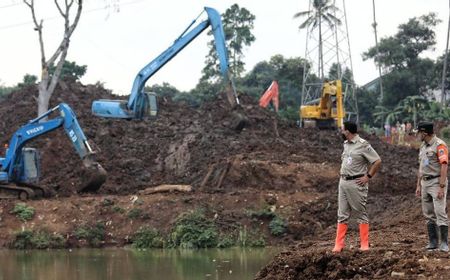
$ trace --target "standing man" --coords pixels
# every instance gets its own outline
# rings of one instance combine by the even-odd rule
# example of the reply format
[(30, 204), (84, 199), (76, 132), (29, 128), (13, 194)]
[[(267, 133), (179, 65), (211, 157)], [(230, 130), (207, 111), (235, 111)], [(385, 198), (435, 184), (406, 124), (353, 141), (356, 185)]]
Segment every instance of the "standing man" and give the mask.
[(440, 239), (439, 251), (448, 252), (448, 219), (446, 211), (447, 181), (448, 159), (448, 149), (446, 143), (434, 135), (433, 123), (429, 122), (421, 122), (418, 126), (418, 136), (422, 142), (419, 154), (419, 167), (416, 191), (416, 196), (421, 197), (422, 209), (423, 213), (427, 221), (427, 227), (429, 239), (429, 243), (425, 248), (429, 250), (433, 250), (438, 248), (438, 231), (439, 229)]
[(338, 220), (335, 244), (333, 252), (341, 252), (345, 245), (345, 237), (351, 212), (355, 215), (359, 225), (360, 239), (360, 250), (365, 251), (369, 250), (369, 221), (366, 207), (368, 191), (368, 182), (376, 173), (380, 167), (381, 163), (380, 157), (367, 141), (359, 137), (357, 133), (357, 125), (352, 122), (345, 122), (341, 132), (344, 139), (344, 150), (341, 157), (342, 161), (340, 172), (340, 177), (338, 193)]

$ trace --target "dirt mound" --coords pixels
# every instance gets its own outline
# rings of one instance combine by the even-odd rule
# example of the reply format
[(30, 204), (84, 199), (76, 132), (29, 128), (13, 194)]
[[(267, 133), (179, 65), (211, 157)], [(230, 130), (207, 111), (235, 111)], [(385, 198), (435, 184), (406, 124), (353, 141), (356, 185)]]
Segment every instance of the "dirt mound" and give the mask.
[[(287, 232), (280, 238), (272, 237), (273, 243), (291, 244), (295, 240), (298, 244), (279, 256), (259, 273), (258, 279), (317, 279), (409, 277), (413, 275), (434, 276), (432, 267), (450, 267), (446, 260), (439, 262), (440, 255), (424, 256), (420, 248), (424, 245), (411, 239), (411, 232), (417, 232), (420, 241), (426, 239), (424, 225), (417, 230), (417, 222), (421, 217), (419, 201), (413, 197), (418, 164), (417, 150), (387, 144), (372, 136), (362, 134), (381, 156), (383, 162), (380, 172), (371, 180), (368, 209), (371, 220), (371, 252), (364, 254), (357, 251), (357, 231), (354, 225), (350, 225), (350, 250), (336, 257), (327, 253), (333, 244), (337, 209), (337, 190), (342, 144), (339, 132), (297, 128), (295, 124), (280, 119), (272, 113), (259, 107), (256, 101), (245, 95), (240, 97), (249, 124), (240, 132), (233, 129), (235, 112), (231, 112), (224, 97), (220, 94), (213, 100), (195, 108), (164, 98), (159, 99), (160, 114), (156, 120), (140, 121), (96, 118), (90, 111), (92, 101), (99, 99), (127, 99), (112, 94), (99, 85), (82, 85), (78, 83), (65, 83), (58, 87), (51, 101), (51, 107), (63, 102), (71, 106), (92, 146), (97, 152), (97, 160), (108, 171), (108, 179), (99, 191), (100, 194), (135, 194), (140, 190), (163, 184), (189, 184), (194, 186), (194, 192), (181, 198), (175, 194), (145, 197), (152, 202), (144, 203), (155, 227), (166, 227), (180, 211), (202, 205), (215, 213), (227, 228), (234, 223), (246, 224), (270, 235), (267, 226), (268, 222), (248, 217), (248, 210), (260, 212), (270, 205), (276, 213), (287, 220)], [(42, 185), (55, 188), (59, 196), (73, 195), (82, 173), (81, 162), (63, 130), (57, 130), (30, 142), (28, 146), (40, 148), (42, 163)], [(29, 120), (35, 118), (37, 87), (26, 87), (0, 100), (0, 126), (2, 143), (7, 143), (15, 131)], [(90, 216), (97, 220), (96, 210)], [(162, 210), (160, 202), (166, 204)], [(123, 231), (123, 236), (131, 234)]]
[[(228, 188), (253, 187), (268, 189), (290, 188), (303, 183), (323, 190), (336, 184), (336, 180), (325, 182), (320, 174), (322, 169), (331, 168), (337, 174), (342, 144), (337, 132), (299, 129), (293, 124), (281, 120), (271, 113), (257, 106), (257, 102), (246, 96), (241, 97), (248, 120), (248, 126), (239, 133), (231, 128), (233, 120), (227, 103), (221, 95), (197, 109), (164, 98), (160, 100), (160, 115), (155, 121), (133, 121), (97, 118), (90, 113), (92, 101), (98, 99), (127, 99), (112, 94), (98, 85), (84, 86), (78, 83), (65, 83), (63, 87), (58, 87), (51, 101), (51, 107), (65, 101), (73, 108), (86, 135), (98, 153), (97, 158), (108, 172), (108, 180), (100, 191), (104, 193), (127, 193), (164, 183), (190, 184), (208, 191), (224, 190)], [(70, 193), (71, 186), (77, 184), (81, 166), (80, 162), (63, 130), (57, 130), (29, 143), (40, 148), (43, 161), (42, 184), (56, 187), (61, 193)], [(385, 162), (380, 175), (374, 182), (374, 192), (406, 191), (414, 175), (415, 152), (405, 148), (393, 147), (368, 137)], [(1, 101), (0, 126), (3, 133), (0, 139), (3, 143), (7, 142), (15, 130), (35, 116), (37, 91), (36, 87), (27, 87), (8, 96)], [(304, 162), (322, 164), (307, 174), (302, 166)], [(282, 172), (285, 166), (289, 172)]]

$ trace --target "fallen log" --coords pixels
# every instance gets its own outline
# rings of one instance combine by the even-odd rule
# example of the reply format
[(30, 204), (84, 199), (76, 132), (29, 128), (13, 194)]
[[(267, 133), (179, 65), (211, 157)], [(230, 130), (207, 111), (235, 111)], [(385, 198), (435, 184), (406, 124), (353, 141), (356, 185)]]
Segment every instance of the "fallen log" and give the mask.
[(138, 193), (142, 195), (146, 195), (156, 193), (171, 192), (175, 191), (184, 192), (192, 192), (192, 190), (193, 190), (191, 185), (171, 185), (163, 184), (165, 185), (161, 185), (154, 187), (147, 188), (138, 192)]

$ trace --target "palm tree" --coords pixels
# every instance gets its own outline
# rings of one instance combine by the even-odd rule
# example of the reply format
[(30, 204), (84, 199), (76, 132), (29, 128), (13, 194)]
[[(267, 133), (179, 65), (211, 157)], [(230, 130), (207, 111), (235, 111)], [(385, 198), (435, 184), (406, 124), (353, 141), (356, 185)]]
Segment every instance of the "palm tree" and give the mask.
[(319, 64), (318, 75), (322, 81), (324, 77), (323, 61), (322, 36), (322, 23), (325, 22), (331, 27), (341, 24), (341, 21), (334, 15), (338, 9), (332, 2), (331, 0), (312, 0), (312, 7), (310, 10), (299, 12), (294, 15), (294, 18), (307, 17), (305, 21), (299, 26), (299, 29), (303, 29), (309, 26), (312, 30), (318, 27), (319, 31)]

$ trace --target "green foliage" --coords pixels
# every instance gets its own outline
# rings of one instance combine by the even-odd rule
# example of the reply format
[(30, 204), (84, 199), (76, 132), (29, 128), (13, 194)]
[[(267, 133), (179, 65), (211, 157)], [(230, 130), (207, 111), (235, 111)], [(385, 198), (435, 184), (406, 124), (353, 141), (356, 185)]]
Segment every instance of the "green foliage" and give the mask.
[(51, 234), (44, 230), (35, 231), (29, 230), (19, 231), (15, 236), (15, 239), (12, 244), (12, 248), (21, 250), (28, 249), (40, 249), (57, 248), (61, 248), (65, 246), (65, 240), (63, 236), (59, 234)]
[(261, 209), (256, 211), (255, 210), (251, 210), (247, 211), (248, 216), (258, 218), (269, 218), (271, 219), (275, 217), (276, 215), (269, 207), (265, 207)]
[(440, 132), (442, 139), (448, 143), (450, 143), (450, 127), (445, 127), (443, 128), (442, 128)]
[(2, 98), (8, 95), (12, 92), (16, 90), (18, 88), (14, 87), (9, 87), (1, 86), (0, 84), (0, 98)]
[(127, 215), (129, 217), (127, 218), (134, 219), (139, 219), (137, 218), (141, 217), (142, 213), (142, 209), (138, 208), (134, 208), (130, 210)]
[(237, 244), (242, 247), (263, 247), (265, 246), (265, 242), (264, 235), (261, 233), (255, 230), (256, 231), (248, 231), (246, 226), (245, 225), (239, 229)]
[(17, 84), (18, 89), (19, 88), (22, 88), (28, 86), (36, 85), (37, 83), (38, 77), (34, 75), (29, 74), (25, 74), (25, 75), (22, 82)]
[(103, 223), (99, 222), (98, 222), (93, 226), (87, 225), (83, 225), (79, 227), (74, 231), (74, 235), (77, 239), (86, 240), (91, 246), (95, 246), (95, 247), (99, 246), (101, 242), (105, 240), (105, 227)]
[(112, 209), (114, 212), (122, 214), (126, 212), (126, 210), (117, 205), (116, 205), (112, 207)]
[[(256, 39), (252, 32), (254, 25), (255, 16), (245, 8), (241, 8), (238, 4), (234, 4), (229, 8), (228, 8), (222, 16), (222, 21), (225, 38), (225, 42), (228, 52), (230, 71), (236, 77), (240, 77), (244, 70), (245, 65), (243, 61), (244, 56), (243, 51), (245, 46), (250, 46)], [(215, 79), (221, 78), (218, 56), (215, 47), (215, 42), (213, 38), (208, 44), (210, 50), (205, 62), (206, 64), (202, 71), (203, 74), (201, 80), (216, 81)], [(212, 30), (207, 33), (212, 36)]]
[(105, 207), (106, 207), (114, 205), (114, 201), (108, 198), (104, 198), (102, 202), (101, 203), (102, 206)]
[(275, 236), (279, 236), (286, 232), (287, 228), (287, 224), (285, 220), (278, 216), (275, 216), (269, 224), (269, 227), (271, 234)]
[(15, 239), (12, 244), (12, 246), (14, 249), (18, 249), (22, 250), (34, 248), (31, 246), (33, 246), (31, 240), (33, 236), (33, 231), (29, 230), (25, 230), (17, 233), (16, 234)]
[(33, 207), (29, 206), (28, 206), (24, 203), (17, 203), (11, 213), (16, 215), (19, 219), (25, 222), (30, 220), (33, 219), (35, 213), (35, 209)]
[(141, 228), (131, 237), (133, 247), (140, 249), (147, 248), (163, 248), (164, 246), (164, 240), (163, 238), (157, 230), (146, 227), (142, 228)]
[(152, 87), (145, 87), (145, 91), (148, 92), (152, 92), (156, 94), (157, 94), (158, 97), (168, 97), (173, 99), (181, 93), (178, 89), (166, 82), (162, 82), (164, 83), (161, 85), (156, 84), (151, 86)]
[[(85, 65), (77, 65), (76, 62), (71, 62), (66, 60), (63, 65), (60, 77), (60, 79), (63, 79), (78, 80), (84, 76), (87, 70), (87, 66)], [(53, 75), (56, 69), (56, 66), (52, 65), (49, 68), (49, 75)]]
[(371, 47), (368, 51), (363, 54), (363, 59), (374, 59), (376, 63), (380, 64), (388, 70), (401, 69), (409, 68), (415, 64), (419, 57), (420, 53), (431, 48), (436, 43), (435, 38), (435, 33), (433, 29), (440, 22), (434, 13), (429, 13), (418, 18), (416, 17), (410, 19), (407, 23), (399, 25), (399, 30), (395, 35), (381, 39), (378, 45), (379, 52), (375, 46)]
[(171, 232), (169, 241), (171, 247), (190, 248), (211, 248), (217, 246), (219, 233), (213, 221), (207, 219), (203, 211), (201, 210), (195, 210), (195, 211), (184, 213), (178, 217), (174, 227)]
[(317, 27), (321, 29), (321, 24), (326, 23), (331, 27), (342, 24), (340, 20), (334, 16), (338, 8), (333, 4), (331, 0), (315, 0), (312, 5), (311, 10), (299, 12), (294, 15), (294, 18), (304, 17), (307, 16), (306, 20), (299, 26), (299, 29), (303, 29), (307, 27), (312, 27), (313, 29)]
[(218, 248), (228, 248), (234, 246), (236, 242), (235, 241), (233, 237), (234, 236), (223, 235), (225, 236), (220, 236), (219, 241), (217, 245)]

